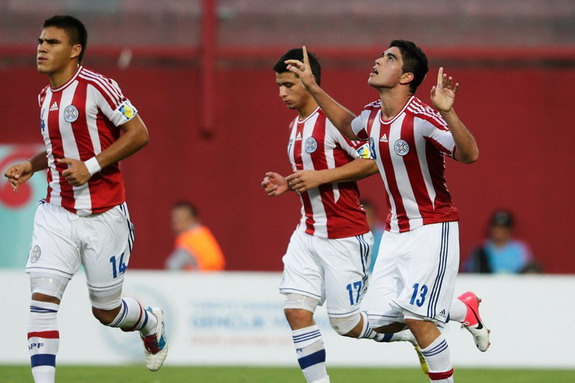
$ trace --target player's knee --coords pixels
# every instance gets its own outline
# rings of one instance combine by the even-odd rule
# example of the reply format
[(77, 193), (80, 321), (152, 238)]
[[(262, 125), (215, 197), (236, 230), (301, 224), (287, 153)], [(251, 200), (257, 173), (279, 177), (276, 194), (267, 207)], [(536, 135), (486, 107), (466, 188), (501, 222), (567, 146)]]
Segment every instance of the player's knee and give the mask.
[(330, 323), (333, 329), (339, 334), (345, 336), (357, 337), (360, 334), (355, 334), (352, 330), (357, 326), (361, 319), (360, 313), (357, 312), (349, 316), (341, 317), (329, 317)]
[(108, 325), (113, 322), (120, 310), (122, 304), (121, 295), (122, 288), (121, 286), (108, 290), (89, 289), (90, 303), (91, 301), (93, 315), (104, 325)]
[(319, 302), (317, 299), (298, 294), (286, 294), (286, 299), (284, 305), (284, 312), (287, 320), (292, 328), (301, 328), (309, 326), (313, 324), (313, 314)]
[(95, 318), (99, 320), (101, 324), (108, 326), (112, 323), (117, 316), (120, 310), (120, 307), (110, 310), (105, 310), (92, 307), (92, 312)]
[(30, 284), (33, 299), (59, 304), (63, 294), (70, 279), (56, 275), (51, 275), (39, 273), (30, 273)]

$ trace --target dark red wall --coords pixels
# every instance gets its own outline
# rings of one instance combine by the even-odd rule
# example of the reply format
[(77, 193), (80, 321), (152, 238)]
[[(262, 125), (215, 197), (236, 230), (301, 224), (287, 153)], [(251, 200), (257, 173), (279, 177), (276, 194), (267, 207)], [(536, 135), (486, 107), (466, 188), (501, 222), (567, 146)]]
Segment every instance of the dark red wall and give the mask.
[[(151, 145), (122, 163), (128, 189), (128, 201), (136, 229), (136, 246), (131, 268), (160, 268), (171, 249), (173, 238), (168, 222), (171, 203), (184, 198), (194, 201), (199, 207), (202, 219), (213, 231), (220, 241), (228, 261), (228, 270), (280, 270), (282, 255), (299, 217), (299, 202), (294, 194), (270, 199), (261, 190), (260, 183), (266, 170), (274, 170), (287, 175), (289, 168), (286, 153), (288, 123), (294, 115), (278, 99), (273, 73), (267, 66), (245, 67), (230, 65), (218, 69), (216, 79), (216, 124), (214, 138), (206, 139), (200, 135), (199, 125), (201, 102), (198, 70), (166, 65), (161, 70), (142, 67), (125, 71), (104, 67), (92, 67), (119, 81), (124, 92), (138, 108), (150, 131)], [(448, 159), (447, 172), (450, 189), (461, 212), (461, 237), (463, 258), (474, 243), (481, 239), (487, 218), (494, 208), (507, 207), (516, 213), (518, 223), (517, 234), (528, 241), (546, 271), (556, 273), (575, 273), (573, 221), (575, 214), (571, 188), (575, 181), (572, 148), (575, 141), (575, 131), (571, 114), (575, 74), (573, 67), (558, 68), (505, 66), (490, 68), (479, 65), (474, 67), (456, 66), (447, 69), (461, 84), (455, 109), (479, 141), (482, 158), (474, 165), (463, 165)], [(36, 93), (46, 84), (46, 78), (36, 73), (33, 67), (0, 69), (0, 104), (4, 117), (0, 124), (0, 143), (41, 143)], [(371, 64), (368, 60), (364, 69), (324, 66), (323, 87), (355, 112), (378, 95), (365, 84)], [(375, 201), (384, 210), (383, 188), (377, 175), (360, 183), (363, 195)], [(417, 95), (426, 102), (437, 68), (433, 67)]]

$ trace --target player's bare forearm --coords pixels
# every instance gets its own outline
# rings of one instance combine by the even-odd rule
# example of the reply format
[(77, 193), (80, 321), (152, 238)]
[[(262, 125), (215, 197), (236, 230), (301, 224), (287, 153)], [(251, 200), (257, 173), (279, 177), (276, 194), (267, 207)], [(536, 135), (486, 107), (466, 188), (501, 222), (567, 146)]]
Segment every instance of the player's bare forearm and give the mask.
[(31, 164), (32, 170), (35, 174), (35, 172), (47, 169), (48, 165), (47, 155), (47, 151), (44, 151), (36, 155), (29, 160), (30, 164)]
[(331, 169), (326, 169), (317, 171), (313, 170), (301, 170), (292, 174), (286, 178), (290, 187), (297, 191), (302, 192), (316, 188), (322, 184), (333, 183), (338, 183), (356, 181), (370, 176), (378, 172), (377, 166), (374, 160), (364, 159), (356, 159), (343, 166)]
[(440, 112), (442, 116), (447, 123), (454, 139), (456, 149), (454, 155), (456, 160), (466, 164), (470, 164), (478, 160), (479, 156), (479, 151), (477, 143), (473, 136), (456, 114), (454, 109), (452, 108), (447, 112)]
[(105, 168), (105, 167), (122, 160), (130, 156), (149, 143), (149, 136), (148, 131), (144, 123), (140, 117), (137, 114), (133, 119), (121, 126), (123, 133), (116, 141), (103, 151), (96, 156), (98, 162), (101, 168)]
[(351, 123), (356, 116), (349, 110), (340, 104), (316, 84), (314, 84), (307, 90), (311, 94), (327, 117), (340, 132), (341, 134), (350, 139), (357, 139), (351, 127)]
[(326, 177), (329, 183), (339, 182), (337, 183), (356, 181), (366, 178), (378, 172), (377, 164), (374, 160), (358, 158), (341, 167), (329, 169), (329, 173)]

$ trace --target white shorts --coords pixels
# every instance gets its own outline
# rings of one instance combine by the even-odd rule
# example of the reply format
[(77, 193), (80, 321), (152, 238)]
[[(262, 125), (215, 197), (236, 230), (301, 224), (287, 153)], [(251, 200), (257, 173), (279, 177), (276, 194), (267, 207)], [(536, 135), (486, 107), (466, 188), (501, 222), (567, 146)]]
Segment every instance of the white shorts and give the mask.
[(327, 312), (330, 317), (343, 317), (348, 316), (358, 311), (367, 287), (367, 282), (370, 254), (373, 244), (373, 237), (371, 232), (353, 237), (334, 239), (321, 238), (307, 234), (298, 228), (292, 235), (287, 251), (283, 258), (284, 267), (283, 278), (280, 287), (281, 294), (299, 294), (317, 299), (320, 305), (327, 300)]
[(56, 274), (69, 279), (76, 273), (80, 265), (84, 266), (88, 285), (91, 290), (100, 291), (115, 289), (122, 285), (125, 271), (128, 265), (134, 238), (133, 225), (130, 221), (126, 203), (119, 205), (103, 213), (87, 216), (79, 216), (68, 211), (62, 207), (41, 201), (35, 215), (32, 243), (26, 267), (27, 273)]
[(430, 320), (441, 326), (446, 322), (452, 301), (455, 281), (459, 266), (459, 234), (458, 221), (425, 225), (405, 233), (384, 232), (378, 254), (370, 281), (370, 289), (366, 303), (370, 323), (376, 328), (396, 322), (404, 322), (406, 318)]

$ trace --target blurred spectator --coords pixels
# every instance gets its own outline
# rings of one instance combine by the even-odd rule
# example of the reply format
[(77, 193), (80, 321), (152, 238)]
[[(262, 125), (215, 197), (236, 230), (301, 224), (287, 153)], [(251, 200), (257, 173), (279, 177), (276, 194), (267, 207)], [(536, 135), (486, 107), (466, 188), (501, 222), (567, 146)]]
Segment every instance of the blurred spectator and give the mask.
[(208, 228), (200, 223), (198, 219), (198, 212), (195, 206), (187, 201), (182, 201), (175, 204), (171, 212), (172, 228), (177, 237), (174, 250), (165, 262), (166, 269), (177, 270), (185, 270), (214, 271), (223, 270), (225, 266), (225, 260), (220, 247), (214, 236)]
[(370, 274), (372, 272), (378, 253), (382, 237), (385, 231), (385, 223), (379, 220), (376, 207), (370, 200), (363, 200), (360, 202), (366, 214), (367, 221), (374, 238), (374, 242), (369, 269)]
[(490, 219), (487, 233), (488, 237), (482, 244), (473, 249), (468, 259), (464, 265), (463, 270), (467, 272), (482, 273), (538, 273), (542, 272), (541, 268), (535, 261), (528, 245), (524, 242), (513, 238), (514, 218), (512, 214), (506, 210), (498, 210), (493, 213)]

